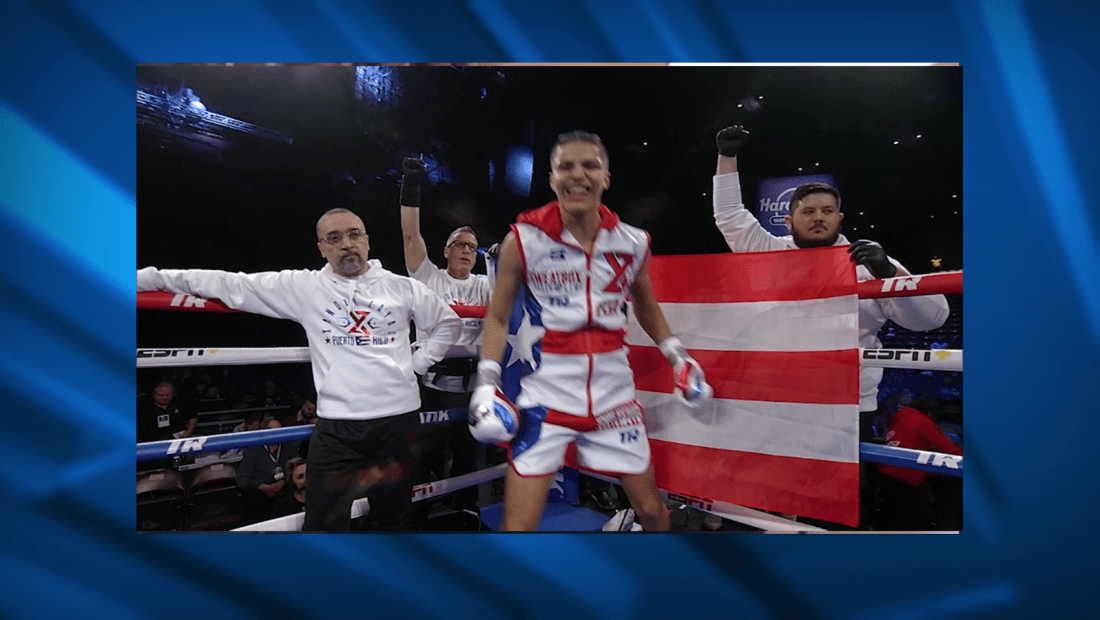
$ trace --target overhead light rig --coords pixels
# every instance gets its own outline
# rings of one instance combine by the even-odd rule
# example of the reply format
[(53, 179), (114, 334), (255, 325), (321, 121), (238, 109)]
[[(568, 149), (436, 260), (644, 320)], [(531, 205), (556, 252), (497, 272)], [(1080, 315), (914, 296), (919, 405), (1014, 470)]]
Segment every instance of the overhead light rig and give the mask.
[(199, 97), (195, 96), (190, 88), (184, 89), (177, 95), (168, 94), (160, 95), (148, 92), (139, 88), (137, 92), (137, 106), (140, 120), (153, 124), (158, 124), (175, 132), (182, 130), (189, 129), (207, 134), (217, 138), (223, 138), (216, 128), (220, 127), (234, 130), (287, 144), (293, 144), (292, 136), (247, 122), (229, 117), (206, 110)]

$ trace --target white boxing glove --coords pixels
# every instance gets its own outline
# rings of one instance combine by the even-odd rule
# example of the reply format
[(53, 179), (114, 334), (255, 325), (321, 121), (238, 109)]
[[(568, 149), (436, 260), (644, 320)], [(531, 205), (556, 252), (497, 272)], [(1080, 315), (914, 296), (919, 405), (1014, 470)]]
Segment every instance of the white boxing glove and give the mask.
[(478, 366), (478, 384), (471, 397), (467, 419), (472, 436), (481, 443), (494, 444), (511, 441), (515, 437), (519, 424), (518, 408), (500, 391), (501, 379), (501, 368), (499, 363), (492, 360), (482, 359)]
[(674, 336), (670, 336), (657, 345), (673, 367), (674, 394), (688, 405), (696, 405), (711, 398), (713, 394), (713, 390), (706, 381), (704, 373), (701, 367), (690, 355), (679, 339)]

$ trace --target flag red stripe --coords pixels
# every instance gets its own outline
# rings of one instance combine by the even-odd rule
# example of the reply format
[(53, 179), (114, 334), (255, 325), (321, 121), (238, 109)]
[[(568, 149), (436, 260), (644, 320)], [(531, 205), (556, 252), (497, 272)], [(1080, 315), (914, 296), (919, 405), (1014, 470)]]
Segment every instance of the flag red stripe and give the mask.
[[(704, 370), (707, 381), (712, 387), (717, 398), (740, 400), (819, 404), (854, 404), (859, 402), (859, 374), (850, 370), (858, 367), (858, 349), (834, 351), (792, 352), (770, 351), (719, 351), (696, 349), (690, 352)], [(668, 363), (657, 347), (631, 346), (628, 357), (635, 376), (636, 389), (650, 392), (673, 393), (673, 377)]]
[(679, 256), (653, 256), (650, 265), (650, 277), (656, 299), (660, 302), (703, 303), (770, 301), (788, 301), (856, 295), (855, 269), (846, 252), (839, 252), (834, 248), (812, 248), (797, 251)]
[(859, 464), (835, 462), (701, 447), (650, 439), (657, 484), (662, 489), (703, 499), (717, 500), (782, 513), (789, 513), (857, 527), (859, 519)]

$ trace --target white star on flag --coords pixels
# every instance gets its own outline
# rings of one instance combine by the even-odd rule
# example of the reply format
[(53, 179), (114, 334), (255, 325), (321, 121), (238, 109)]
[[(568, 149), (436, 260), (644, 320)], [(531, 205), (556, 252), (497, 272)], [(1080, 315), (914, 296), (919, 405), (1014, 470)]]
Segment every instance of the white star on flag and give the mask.
[(505, 368), (510, 367), (519, 360), (525, 362), (534, 370), (537, 366), (533, 354), (533, 346), (541, 340), (546, 330), (541, 326), (532, 325), (530, 321), (530, 314), (524, 311), (522, 320), (515, 334), (507, 335), (507, 342), (513, 347)]
[(557, 490), (560, 494), (565, 495), (565, 489), (563, 485), (565, 478), (563, 474), (559, 470), (559, 472), (555, 474), (554, 478), (552, 479), (550, 491)]

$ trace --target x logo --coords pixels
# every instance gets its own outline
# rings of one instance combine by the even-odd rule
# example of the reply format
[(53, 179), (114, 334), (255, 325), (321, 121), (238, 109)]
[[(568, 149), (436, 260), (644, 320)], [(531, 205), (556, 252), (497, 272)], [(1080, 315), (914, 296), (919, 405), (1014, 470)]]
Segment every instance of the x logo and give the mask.
[(626, 254), (604, 253), (605, 258), (614, 271), (610, 284), (604, 290), (604, 292), (622, 292), (623, 287), (626, 283), (625, 271), (629, 268), (633, 260), (633, 255)]
[(348, 333), (354, 333), (358, 332), (369, 336), (370, 331), (362, 326), (369, 316), (369, 312), (363, 311), (353, 311), (349, 313), (350, 318), (353, 320), (354, 324), (348, 331)]

